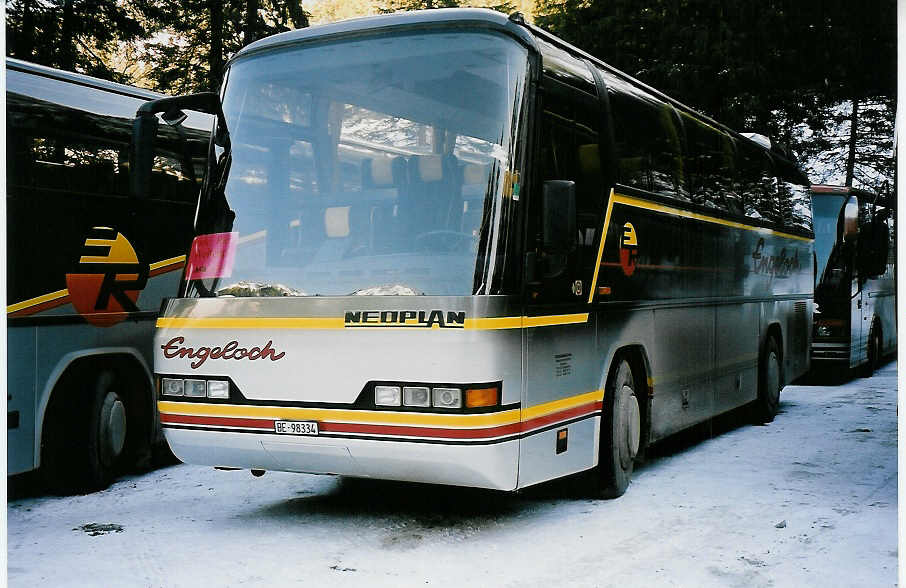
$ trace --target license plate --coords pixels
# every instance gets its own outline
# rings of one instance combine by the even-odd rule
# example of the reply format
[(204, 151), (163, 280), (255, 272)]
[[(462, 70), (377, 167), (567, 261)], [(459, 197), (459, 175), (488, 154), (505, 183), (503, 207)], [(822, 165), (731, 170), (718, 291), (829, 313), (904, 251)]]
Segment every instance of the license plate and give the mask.
[(319, 434), (318, 427), (318, 423), (313, 421), (275, 421), (275, 432), (278, 434), (316, 436)]

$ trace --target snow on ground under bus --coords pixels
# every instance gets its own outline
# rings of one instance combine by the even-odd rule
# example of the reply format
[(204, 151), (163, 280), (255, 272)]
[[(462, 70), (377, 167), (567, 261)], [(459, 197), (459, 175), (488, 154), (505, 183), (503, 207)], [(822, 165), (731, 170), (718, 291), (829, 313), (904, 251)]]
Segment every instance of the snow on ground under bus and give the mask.
[(256, 479), (246, 471), (226, 472), (184, 464), (121, 480), (106, 491), (86, 496), (17, 498), (8, 504), (8, 578), (10, 586), (238, 586), (242, 585), (419, 586), (833, 586), (893, 586), (897, 580), (897, 364), (890, 363), (869, 379), (857, 378), (839, 386), (788, 386), (782, 395), (781, 414), (768, 426), (712, 423), (713, 438), (703, 429), (662, 446), (636, 473), (626, 496), (612, 501), (585, 499), (561, 484), (547, 485), (516, 495), (462, 489), (270, 472)]

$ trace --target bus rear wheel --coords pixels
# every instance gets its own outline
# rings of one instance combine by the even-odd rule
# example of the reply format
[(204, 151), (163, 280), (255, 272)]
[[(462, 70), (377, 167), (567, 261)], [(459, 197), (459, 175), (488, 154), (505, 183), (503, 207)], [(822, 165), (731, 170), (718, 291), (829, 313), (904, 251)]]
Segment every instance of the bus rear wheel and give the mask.
[(882, 354), (882, 346), (880, 332), (877, 323), (873, 323), (869, 336), (867, 350), (867, 364), (865, 365), (863, 373), (864, 377), (870, 377), (879, 366)]
[(779, 409), (780, 393), (782, 387), (781, 366), (781, 353), (775, 337), (769, 336), (765, 344), (759, 363), (758, 386), (758, 395), (753, 406), (753, 416), (756, 423), (768, 423), (773, 421)]
[(605, 390), (604, 405), (601, 423), (598, 474), (599, 494), (606, 498), (615, 498), (624, 494), (629, 485), (635, 460), (639, 450), (641, 439), (641, 410), (634, 376), (630, 363), (625, 359), (621, 359), (610, 376)]

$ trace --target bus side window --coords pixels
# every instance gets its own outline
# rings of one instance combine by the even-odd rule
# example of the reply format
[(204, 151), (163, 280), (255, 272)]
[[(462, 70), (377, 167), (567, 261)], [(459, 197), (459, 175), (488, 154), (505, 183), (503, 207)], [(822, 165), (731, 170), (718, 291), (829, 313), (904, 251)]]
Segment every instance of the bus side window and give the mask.
[(778, 162), (778, 190), (780, 194), (781, 211), (784, 225), (795, 230), (808, 232), (812, 231), (812, 219), (811, 194), (807, 179), (792, 165), (786, 162)]
[(602, 221), (604, 190), (596, 118), (600, 116), (597, 103), (583, 93), (574, 93), (549, 90), (545, 93), (541, 129), (541, 180), (570, 180), (575, 182), (578, 254), (571, 264), (570, 281), (580, 278), (588, 285), (596, 258), (595, 243)]
[(741, 200), (736, 193), (733, 179), (736, 173), (736, 148), (731, 137), (723, 132), (684, 114), (683, 120), (686, 137), (686, 147), (683, 158), (690, 196), (693, 202), (735, 214), (742, 214)]
[(774, 164), (769, 155), (756, 145), (748, 142), (741, 142), (739, 153), (739, 191), (742, 195), (744, 214), (751, 219), (772, 222), (777, 222), (781, 219), (778, 202), (777, 179), (774, 170)]
[[(617, 181), (626, 185), (663, 194), (684, 200), (689, 200), (685, 185), (681, 133), (676, 113), (672, 106), (647, 95), (641, 96), (636, 89), (616, 81), (615, 88), (609, 96), (613, 122), (617, 162)], [(607, 82), (609, 90), (615, 80), (609, 78)]]

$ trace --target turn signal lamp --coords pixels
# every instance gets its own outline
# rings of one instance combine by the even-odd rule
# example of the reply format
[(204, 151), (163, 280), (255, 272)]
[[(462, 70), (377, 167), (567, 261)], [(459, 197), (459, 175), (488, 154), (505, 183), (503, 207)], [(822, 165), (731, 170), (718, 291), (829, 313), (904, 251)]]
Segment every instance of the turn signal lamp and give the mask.
[(497, 387), (467, 389), (465, 393), (465, 407), (470, 408), (496, 406), (499, 402), (498, 398), (499, 396)]

